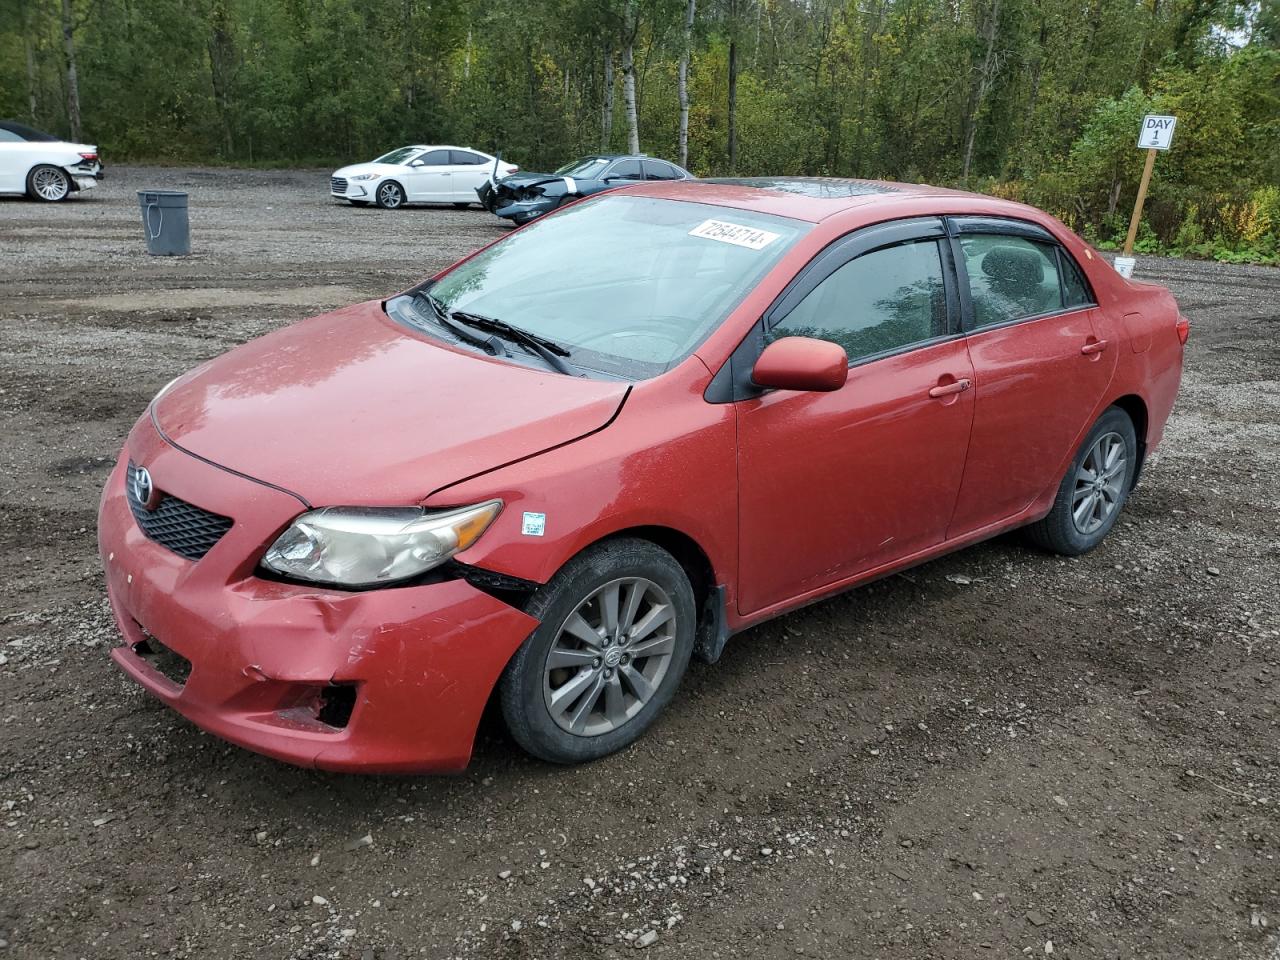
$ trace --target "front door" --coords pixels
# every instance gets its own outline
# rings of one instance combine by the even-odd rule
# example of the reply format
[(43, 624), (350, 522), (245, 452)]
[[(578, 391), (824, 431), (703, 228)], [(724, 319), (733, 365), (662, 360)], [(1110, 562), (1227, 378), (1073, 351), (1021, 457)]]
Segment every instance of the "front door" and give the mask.
[(1018, 515), (1040, 495), (1060, 482), (1064, 465), (1090, 426), (1117, 364), (1114, 336), (1076, 263), (1048, 233), (1021, 223), (976, 218), (953, 220), (963, 293), (967, 295), (966, 323), (974, 374), (974, 422), (964, 478), (948, 537), (957, 537)]
[(739, 401), (739, 494), (740, 516), (739, 613), (748, 615), (804, 597), (937, 545), (944, 538), (960, 485), (973, 412), (972, 371), (959, 327), (959, 310), (942, 223), (934, 218), (885, 224), (856, 233), (819, 256), (764, 320), (767, 341), (787, 336), (813, 336), (843, 345), (852, 364), (846, 385), (833, 393), (807, 393), (779, 390)]
[(451, 182), (451, 169), (449, 151), (441, 149), (428, 151), (412, 161), (406, 179), (405, 190), (410, 201), (452, 201)]

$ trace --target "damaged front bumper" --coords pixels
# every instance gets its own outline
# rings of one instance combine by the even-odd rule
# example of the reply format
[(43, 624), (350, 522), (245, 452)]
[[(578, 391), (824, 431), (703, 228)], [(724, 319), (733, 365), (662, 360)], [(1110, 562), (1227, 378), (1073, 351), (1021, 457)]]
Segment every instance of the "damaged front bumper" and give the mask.
[[(496, 183), (487, 182), (476, 189), (481, 206), (498, 217), (511, 220), (518, 225), (528, 222), (557, 208), (567, 195), (563, 188), (564, 178), (555, 178), (544, 181), (508, 183), (504, 180)], [(548, 191), (548, 185), (553, 185), (562, 189)]]
[[(330, 770), (391, 773), (455, 771), (468, 765), (479, 717), (504, 666), (538, 621), (461, 579), (358, 593), (270, 581), (254, 575), (258, 556), (303, 507), (293, 496), (206, 464), (163, 442), (144, 418), (131, 435), (126, 455), (112, 472), (100, 503), (99, 544), (111, 605), (124, 642), (112, 651), (112, 659), (145, 689), (203, 729), (243, 747), (291, 763)], [(144, 535), (131, 513), (125, 492), (127, 459), (146, 465), (158, 490), (234, 520), (230, 530), (199, 561), (188, 560)]]

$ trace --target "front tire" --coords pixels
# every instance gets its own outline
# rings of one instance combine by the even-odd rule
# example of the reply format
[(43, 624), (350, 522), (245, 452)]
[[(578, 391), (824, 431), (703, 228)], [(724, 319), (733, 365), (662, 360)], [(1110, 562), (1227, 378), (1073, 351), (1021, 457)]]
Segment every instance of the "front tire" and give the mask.
[(44, 202), (56, 202), (64, 200), (71, 192), (71, 181), (66, 172), (53, 165), (38, 165), (29, 172), (27, 180), (28, 195), (33, 199)]
[(387, 181), (379, 185), (376, 194), (376, 201), (378, 206), (384, 209), (396, 209), (404, 205), (405, 199), (404, 189), (394, 181)]
[(1060, 485), (1051, 511), (1045, 518), (1027, 528), (1033, 542), (1049, 551), (1069, 556), (1077, 556), (1094, 549), (1113, 528), (1132, 488), (1137, 463), (1138, 447), (1136, 433), (1130, 417), (1118, 407), (1110, 407), (1096, 422), (1073, 459)]
[(542, 621), (508, 663), (499, 684), (499, 699), (506, 724), (516, 742), (530, 754), (548, 761), (567, 764), (593, 760), (622, 749), (637, 740), (671, 701), (687, 667), (694, 644), (696, 609), (692, 587), (683, 569), (670, 554), (646, 540), (618, 539), (595, 545), (573, 559), (531, 599), (526, 612)]

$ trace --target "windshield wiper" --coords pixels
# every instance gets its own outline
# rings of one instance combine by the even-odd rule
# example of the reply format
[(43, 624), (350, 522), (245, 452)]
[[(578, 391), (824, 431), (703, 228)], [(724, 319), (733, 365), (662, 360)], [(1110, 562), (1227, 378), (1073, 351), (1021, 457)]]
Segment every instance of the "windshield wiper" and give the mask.
[(451, 319), (471, 326), (478, 329), (487, 330), (503, 335), (526, 346), (539, 355), (550, 366), (562, 374), (573, 376), (579, 376), (562, 358), (571, 356), (570, 351), (560, 344), (495, 318), (463, 311), (452, 311), (449, 315)]
[(494, 336), (478, 336), (461, 324), (454, 320), (452, 315), (446, 310), (442, 304), (429, 293), (418, 294), (431, 306), (437, 322), (463, 341), (480, 347), (495, 355), (506, 357), (509, 353), (503, 343)]

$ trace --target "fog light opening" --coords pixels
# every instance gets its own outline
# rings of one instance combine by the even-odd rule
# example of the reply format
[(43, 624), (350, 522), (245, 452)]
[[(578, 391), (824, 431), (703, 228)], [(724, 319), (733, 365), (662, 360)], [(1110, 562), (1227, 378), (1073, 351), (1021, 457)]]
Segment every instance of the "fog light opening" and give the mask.
[(328, 726), (340, 729), (344, 728), (349, 724), (356, 700), (356, 687), (352, 684), (333, 684), (320, 690), (316, 716), (318, 720)]

